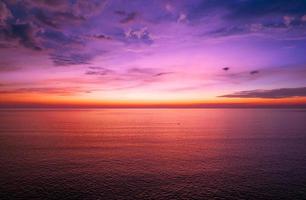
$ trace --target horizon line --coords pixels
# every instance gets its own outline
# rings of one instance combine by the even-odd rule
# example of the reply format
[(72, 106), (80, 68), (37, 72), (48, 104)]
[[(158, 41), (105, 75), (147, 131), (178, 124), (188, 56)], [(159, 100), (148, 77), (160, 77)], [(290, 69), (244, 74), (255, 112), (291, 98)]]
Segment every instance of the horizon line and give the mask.
[(156, 109), (161, 109), (165, 108), (172, 109), (201, 109), (201, 108), (205, 109), (212, 108), (214, 109), (221, 108), (264, 108), (306, 108), (306, 103), (284, 104), (262, 104), (240, 103), (227, 103), (217, 104), (219, 103), (213, 104), (214, 103), (208, 104), (134, 104), (130, 105), (126, 104), (100, 105), (95, 105), (73, 104), (40, 104), (34, 103), (32, 104), (0, 104), (0, 109), (36, 109), (34, 108), (41, 109), (53, 109), (51, 108), (58, 109), (56, 108), (63, 109), (120, 109), (143, 109), (147, 108)]

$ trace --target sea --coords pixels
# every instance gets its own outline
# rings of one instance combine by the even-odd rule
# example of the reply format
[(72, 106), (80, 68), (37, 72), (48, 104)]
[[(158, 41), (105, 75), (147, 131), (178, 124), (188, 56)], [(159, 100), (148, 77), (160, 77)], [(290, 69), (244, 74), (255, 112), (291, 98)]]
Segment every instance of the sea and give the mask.
[(0, 200), (16, 199), (35, 200), (126, 200), (211, 199), (265, 199), (269, 200), (278, 199), (298, 200), (306, 199), (306, 110), (302, 109), (1, 109), (0, 114)]

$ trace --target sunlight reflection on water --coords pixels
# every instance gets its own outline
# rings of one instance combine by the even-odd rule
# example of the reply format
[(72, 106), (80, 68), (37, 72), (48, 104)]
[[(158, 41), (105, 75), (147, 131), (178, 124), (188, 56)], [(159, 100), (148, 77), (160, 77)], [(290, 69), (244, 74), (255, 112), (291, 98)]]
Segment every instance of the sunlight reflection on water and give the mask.
[(303, 199), (306, 195), (306, 112), (299, 112), (295, 110), (243, 109), (99, 109), (89, 110), (41, 110), (1, 111), (0, 138), (0, 191), (1, 199), (16, 199), (21, 197), (25, 199), (201, 199), (206, 198), (247, 199)]

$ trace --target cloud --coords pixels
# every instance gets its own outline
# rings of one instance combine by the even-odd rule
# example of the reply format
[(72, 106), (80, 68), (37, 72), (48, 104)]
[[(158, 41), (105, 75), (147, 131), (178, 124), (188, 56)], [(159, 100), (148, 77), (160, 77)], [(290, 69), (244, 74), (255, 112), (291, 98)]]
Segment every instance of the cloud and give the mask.
[(236, 24), (231, 22), (225, 22), (221, 25), (212, 30), (208, 31), (202, 35), (206, 37), (223, 38), (237, 38), (241, 37), (254, 36), (258, 37), (271, 39), (290, 40), (298, 40), (305, 39), (305, 36), (302, 31), (306, 31), (306, 26), (300, 21), (295, 20), (291, 19), (293, 20), (289, 22), (289, 20), (285, 21), (266, 22), (260, 21), (253, 22)]
[(35, 14), (35, 19), (36, 17), (37, 21), (49, 27), (55, 28), (59, 28), (58, 22), (53, 19), (52, 17), (47, 15), (46, 12), (40, 11), (42, 10), (37, 10)]
[(290, 14), (302, 14), (306, 13), (306, 3), (305, 1), (295, 0), (288, 1), (272, 0), (267, 1), (265, 0), (249, 0), (247, 1), (231, 1), (231, 3), (228, 3), (230, 11), (232, 12), (227, 16), (237, 19), (238, 18), (248, 20), (260, 17), (267, 16), (278, 16), (276, 15), (282, 16)]
[[(162, 77), (175, 72), (166, 72), (159, 69), (149, 68), (133, 67), (122, 70), (123, 69), (113, 70), (108, 68), (93, 66), (88, 68), (88, 70), (84, 73), (94, 81), (91, 83), (99, 84), (103, 83), (103, 84), (111, 89), (117, 90), (118, 89), (139, 88), (152, 83), (159, 82), (164, 78)], [(88, 82), (92, 82), (89, 79)]]
[(235, 68), (230, 68), (232, 69), (226, 72), (228, 73), (220, 73), (216, 74), (215, 79), (216, 81), (220, 81), (224, 83), (229, 83), (240, 84), (248, 82), (257, 81), (264, 79), (285, 80), (289, 79), (298, 80), (303, 80), (306, 75), (306, 66), (305, 64), (299, 64), (301, 65), (296, 65), (274, 66), (270, 66), (262, 68), (254, 68), (257, 70), (248, 70), (236, 71)]
[(101, 40), (112, 40), (112, 37), (102, 34), (98, 34), (96, 35), (92, 35), (88, 37), (96, 39)]
[(109, 0), (90, 0), (92, 1), (86, 0), (76, 0), (72, 5), (72, 13), (73, 11), (74, 15), (81, 16), (87, 19), (91, 17), (95, 16), (103, 12), (106, 5), (107, 5), (108, 1)]
[(28, 88), (20, 88), (5, 90), (0, 90), (0, 94), (21, 94), (25, 93), (26, 94), (31, 93), (48, 94), (61, 95), (65, 96), (68, 95), (72, 95), (80, 93), (87, 93), (91, 92), (89, 90), (85, 90), (78, 87), (63, 87), (65, 88), (57, 87), (30, 87)]
[(220, 96), (218, 97), (235, 98), (264, 98), (277, 99), (281, 98), (300, 97), (306, 97), (306, 87), (301, 87), (297, 88), (283, 88), (268, 90), (257, 90), (243, 91), (237, 92), (230, 94)]
[(103, 76), (112, 74), (116, 73), (114, 71), (106, 68), (100, 67), (89, 67), (89, 70), (85, 72), (87, 73), (84, 74), (89, 75), (96, 75)]
[(55, 53), (50, 55), (51, 60), (53, 61), (56, 66), (64, 66), (75, 65), (86, 64), (90, 64), (90, 60), (92, 60), (93, 56), (89, 54), (73, 53), (74, 52), (70, 53), (65, 53), (61, 54), (59, 53)]
[(290, 24), (296, 19), (292, 16), (289, 16), (287, 15), (283, 17), (284, 23), (286, 26), (290, 26)]
[(153, 40), (147, 27), (141, 27), (143, 28), (129, 29), (129, 30), (125, 32), (126, 41), (129, 42), (136, 43), (138, 42), (148, 44), (152, 44), (153, 42)]
[(254, 70), (249, 73), (252, 75), (254, 75), (259, 73), (259, 71), (258, 70)]
[(154, 69), (150, 68), (144, 68), (132, 67), (134, 68), (129, 68), (127, 71), (127, 73), (132, 74), (152, 74), (154, 73)]
[(127, 78), (132, 78), (139, 77), (139, 79), (145, 79), (151, 77), (159, 77), (173, 73), (174, 72), (164, 72), (157, 69), (151, 68), (144, 68), (136, 67), (128, 68), (126, 71), (122, 72), (115, 71), (107, 68), (102, 67), (98, 67), (92, 66), (87, 68), (90, 69), (85, 72), (86, 75), (97, 75), (101, 76), (110, 75), (117, 77), (121, 77), (122, 79)]
[(88, 18), (101, 12), (102, 12), (107, 2), (107, 0), (76, 0), (72, 1), (64, 0), (25, 0), (23, 6), (27, 6), (28, 9), (40, 9), (45, 11), (54, 12), (60, 12), (69, 14), (69, 15), (78, 17), (83, 18)]
[(31, 7), (35, 7), (46, 8), (53, 9), (57, 10), (62, 8), (65, 9), (69, 7), (69, 5), (67, 1), (59, 0), (25, 0), (26, 3)]
[(45, 39), (44, 43), (46, 47), (57, 50), (63, 48), (63, 45), (65, 45), (65, 48), (71, 48), (73, 44), (74, 45), (78, 45), (79, 47), (83, 45), (84, 45), (84, 43), (80, 38), (79, 36), (75, 35), (66, 34), (60, 31), (52, 30), (46, 30), (42, 33), (40, 33), (40, 36)]
[(120, 21), (120, 23), (125, 24), (125, 23), (129, 23), (135, 20), (136, 19), (138, 15), (137, 12), (133, 12), (127, 13), (128, 12), (117, 10), (119, 11), (115, 11), (115, 15), (116, 14), (122, 17), (123, 17)]
[(1, 1), (0, 4), (0, 26), (4, 26), (6, 25), (6, 21), (10, 18), (12, 17), (11, 11), (8, 9), (5, 3)]
[(46, 25), (47, 26), (51, 28), (59, 29), (63, 27), (70, 26), (75, 26), (80, 25), (85, 22), (86, 19), (82, 16), (77, 16), (72, 13), (66, 12), (52, 12), (41, 10), (35, 10), (31, 12), (35, 13), (34, 14), (36, 22), (42, 26)]
[[(92, 38), (99, 39), (109, 39), (112, 37), (100, 35), (95, 35), (90, 38), (83, 34), (84, 25), (90, 23), (89, 18), (103, 11), (106, 1), (94, 0), (90, 1), (84, 0), (67, 1), (61, 0), (56, 0), (52, 1), (46, 0), (26, 0), (22, 1), (8, 1), (0, 2), (0, 48), (7, 48), (12, 47), (12, 42), (17, 41), (22, 46), (30, 50), (43, 51), (48, 54), (55, 66), (62, 66), (81, 64), (88, 64), (90, 60), (98, 54), (96, 51), (102, 52), (102, 50), (89, 49), (88, 44)], [(17, 44), (15, 48), (20, 48)]]
[(34, 50), (42, 50), (42, 48), (38, 46), (37, 42), (35, 41), (34, 30), (29, 24), (15, 24), (11, 26), (11, 33), (13, 37), (19, 38), (19, 42), (26, 47), (30, 48)]
[(159, 72), (161, 73), (157, 73), (153, 75), (153, 76), (157, 77), (166, 75), (174, 73), (175, 72)]
[(183, 13), (180, 13), (178, 19), (177, 18), (177, 23), (181, 23), (189, 21), (187, 19), (187, 15)]
[(151, 77), (159, 77), (174, 73), (175, 72), (168, 72), (160, 71), (159, 69), (149, 68), (141, 68), (133, 67), (135, 68), (131, 68), (127, 70), (127, 76), (137, 76), (148, 77), (146, 78)]
[(227, 82), (236, 84), (240, 84), (245, 82), (257, 80), (257, 79), (272, 75), (274, 73), (272, 72), (263, 73), (259, 76), (254, 76), (252, 75), (257, 74), (252, 71), (253, 73), (247, 71), (235, 72), (227, 71), (227, 73), (218, 74), (215, 79), (223, 82)]
[[(275, 38), (279, 38), (277, 34), (271, 34), (283, 29), (282, 34), (288, 36), (296, 29), (296, 37), (304, 34), (303, 16), (305, 16), (304, 1), (294, 1), (290, 2), (271, 0), (272, 1), (256, 0), (239, 1), (231, 0), (222, 0), (218, 1), (208, 0), (190, 0), (176, 2), (154, 1), (147, 2), (135, 1), (126, 4), (121, 1), (87, 0), (31, 0), (15, 1), (5, 0), (0, 2), (0, 22), (6, 25), (0, 28), (0, 48), (7, 48), (6, 44), (15, 42), (31, 50), (41, 50), (48, 55), (55, 66), (63, 66), (85, 64), (90, 64), (94, 60), (104, 60), (103, 58), (93, 59), (99, 56), (103, 57), (102, 51), (111, 52), (110, 59), (130, 59), (129, 52), (121, 50), (136, 46), (139, 52), (152, 52), (158, 54), (172, 48), (176, 45), (179, 47), (185, 45), (194, 45), (199, 36), (204, 34), (208, 39), (218, 37), (238, 36), (259, 33), (265, 33)], [(147, 73), (157, 77), (166, 70), (161, 72)], [(225, 74), (232, 74), (232, 69)], [(96, 72), (88, 70), (92, 75)], [(189, 23), (180, 24), (176, 22), (185, 22)], [(168, 47), (163, 49), (157, 49), (161, 47)]]
[(227, 71), (231, 68), (227, 67), (221, 68), (225, 71)]
[(7, 24), (6, 26), (0, 27), (0, 40), (4, 40), (4, 42), (8, 43), (14, 40), (16, 40), (23, 46), (30, 49), (39, 51), (42, 50), (35, 37), (37, 33), (37, 31), (31, 24), (27, 23), (19, 23), (17, 24)]
[(305, 39), (304, 34), (306, 29), (306, 25), (302, 19), (306, 12), (306, 1), (292, 0), (294, 1), (285, 1), (271, 0), (267, 1), (263, 0), (249, 0), (245, 1), (223, 0), (217, 1), (209, 0), (207, 1), (193, 2), (195, 5), (189, 7), (189, 20), (201, 27), (204, 20), (208, 22), (213, 21), (215, 22), (207, 29), (204, 28), (203, 35), (207, 37), (215, 37), (246, 36), (250, 35), (260, 37), (267, 37), (271, 38), (272, 34), (274, 39), (286, 39), (295, 38)]
[(66, 34), (60, 31), (56, 30), (50, 30), (50, 29), (38, 34), (44, 39), (43, 43), (44, 47), (49, 50), (49, 57), (55, 66), (64, 66), (84, 64), (90, 64), (90, 61), (96, 56), (95, 52), (90, 52), (86, 46), (86, 42), (83, 37), (81, 37), (78, 35), (74, 35)]

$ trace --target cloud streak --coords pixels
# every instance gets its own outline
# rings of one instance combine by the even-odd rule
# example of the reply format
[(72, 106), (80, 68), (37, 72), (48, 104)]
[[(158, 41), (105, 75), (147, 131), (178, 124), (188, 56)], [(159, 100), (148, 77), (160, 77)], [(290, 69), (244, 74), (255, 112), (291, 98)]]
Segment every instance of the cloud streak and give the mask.
[(233, 98), (255, 98), (274, 99), (286, 98), (297, 97), (306, 97), (306, 87), (300, 87), (296, 88), (283, 88), (268, 90), (257, 90), (243, 91), (237, 92), (230, 94), (220, 96), (218, 97)]
[(32, 93), (58, 95), (62, 96), (71, 95), (75, 95), (81, 93), (88, 93), (91, 91), (80, 89), (82, 88), (70, 87), (61, 87), (31, 87), (29, 88), (19, 88), (7, 90), (2, 90), (1, 89), (0, 94), (27, 94)]

